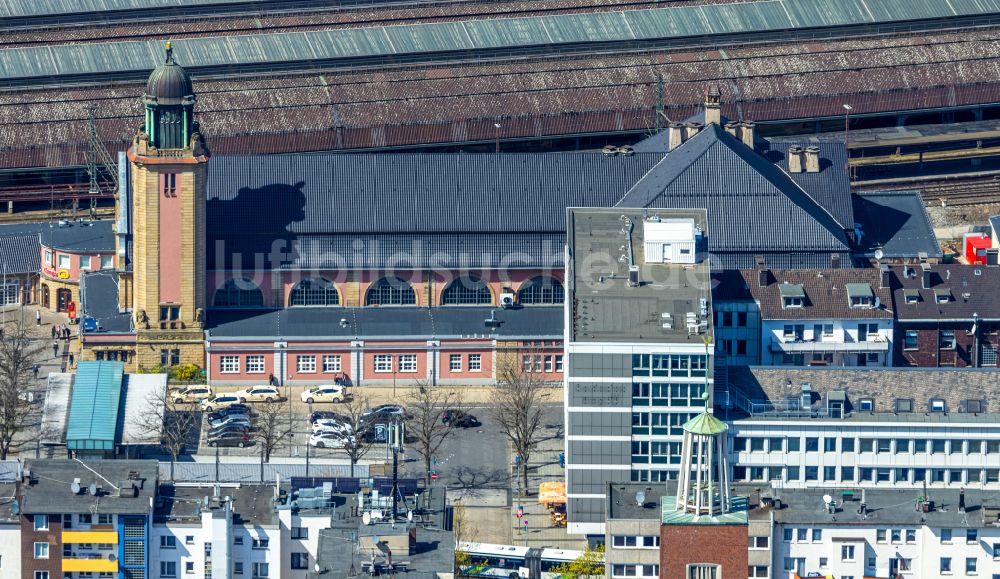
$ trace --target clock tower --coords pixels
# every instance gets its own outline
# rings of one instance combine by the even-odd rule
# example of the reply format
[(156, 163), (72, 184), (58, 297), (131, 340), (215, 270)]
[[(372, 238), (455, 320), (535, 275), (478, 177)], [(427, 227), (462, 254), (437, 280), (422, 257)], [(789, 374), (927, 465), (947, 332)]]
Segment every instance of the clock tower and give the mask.
[(148, 369), (157, 365), (168, 367), (184, 364), (205, 365), (203, 314), (205, 306), (205, 190), (209, 152), (194, 120), (195, 96), (190, 76), (175, 60), (168, 41), (164, 61), (150, 73), (143, 99), (145, 116), (143, 127), (138, 131), (128, 152), (131, 164), (132, 240), (132, 299), (128, 301), (133, 311), (136, 334), (136, 363), (139, 369)]

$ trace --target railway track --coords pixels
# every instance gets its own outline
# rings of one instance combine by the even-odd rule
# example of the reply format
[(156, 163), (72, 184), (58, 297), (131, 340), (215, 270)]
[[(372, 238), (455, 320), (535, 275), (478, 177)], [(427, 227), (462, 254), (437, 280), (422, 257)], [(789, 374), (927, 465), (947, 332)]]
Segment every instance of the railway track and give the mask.
[(864, 191), (920, 191), (926, 206), (946, 206), (953, 207), (992, 204), (1000, 204), (1000, 175), (987, 176), (964, 178), (955, 178), (905, 183), (896, 183), (884, 185), (867, 185), (857, 188)]

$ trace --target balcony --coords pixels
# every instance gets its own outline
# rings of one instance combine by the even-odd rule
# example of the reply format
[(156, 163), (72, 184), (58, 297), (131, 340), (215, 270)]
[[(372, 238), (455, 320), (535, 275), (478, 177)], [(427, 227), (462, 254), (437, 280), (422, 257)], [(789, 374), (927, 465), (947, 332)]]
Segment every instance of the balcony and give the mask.
[(774, 353), (798, 353), (821, 352), (887, 352), (889, 348), (889, 342), (883, 334), (868, 336), (867, 341), (806, 341), (797, 336), (787, 336), (779, 337), (771, 336), (770, 351)]
[(62, 534), (62, 542), (65, 544), (116, 544), (119, 542), (118, 533), (114, 531), (110, 531), (91, 530), (89, 531), (64, 531)]
[(119, 570), (117, 556), (112, 553), (105, 555), (98, 553), (89, 553), (79, 555), (75, 557), (63, 557), (62, 562), (62, 570), (64, 573), (77, 572), (104, 572), (113, 573)]

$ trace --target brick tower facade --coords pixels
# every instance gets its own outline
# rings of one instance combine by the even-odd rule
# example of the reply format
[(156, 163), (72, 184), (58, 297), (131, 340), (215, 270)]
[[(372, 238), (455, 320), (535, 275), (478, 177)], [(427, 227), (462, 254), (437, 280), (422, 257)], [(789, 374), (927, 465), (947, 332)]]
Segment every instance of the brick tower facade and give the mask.
[(194, 121), (195, 96), (190, 78), (184, 69), (174, 62), (171, 46), (167, 43), (166, 60), (150, 74), (144, 99), (145, 123), (134, 139), (128, 155), (132, 165), (132, 268), (133, 276), (131, 304), (135, 319), (136, 337), (135, 363), (138, 369), (147, 369), (160, 364), (167, 367), (182, 364), (205, 365), (203, 318), (205, 303), (205, 198), (208, 152)]

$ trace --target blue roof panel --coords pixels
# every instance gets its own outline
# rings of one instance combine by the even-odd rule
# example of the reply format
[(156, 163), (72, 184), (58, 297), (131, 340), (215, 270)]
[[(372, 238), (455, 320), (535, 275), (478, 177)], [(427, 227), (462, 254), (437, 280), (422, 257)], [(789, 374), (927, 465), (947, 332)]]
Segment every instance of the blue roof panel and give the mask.
[(113, 450), (115, 442), (120, 410), (121, 389), (124, 372), (124, 364), (120, 362), (96, 361), (83, 361), (78, 364), (72, 392), (66, 438), (68, 449)]

